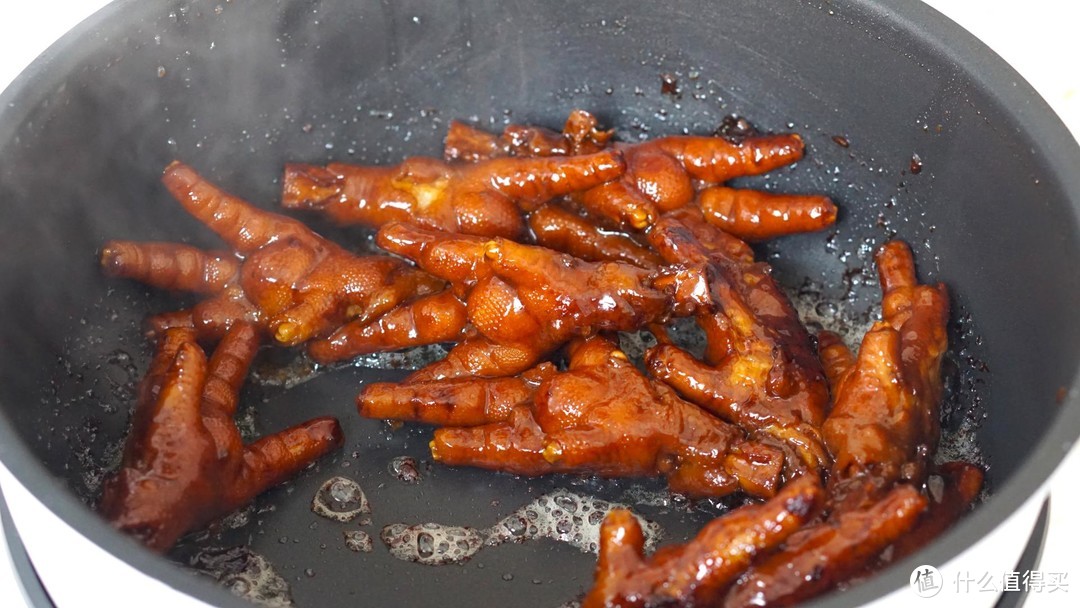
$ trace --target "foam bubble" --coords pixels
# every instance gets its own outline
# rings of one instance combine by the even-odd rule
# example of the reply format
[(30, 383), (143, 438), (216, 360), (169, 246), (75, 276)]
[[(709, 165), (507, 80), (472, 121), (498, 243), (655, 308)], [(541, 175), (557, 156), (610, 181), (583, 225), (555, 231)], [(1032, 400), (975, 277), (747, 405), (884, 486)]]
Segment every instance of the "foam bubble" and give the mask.
[(675, 510), (689, 510), (690, 502), (686, 496), (674, 493), (667, 489), (662, 490), (645, 488), (636, 484), (626, 489), (622, 495), (622, 499), (634, 505)]
[(313, 512), (321, 516), (344, 523), (352, 520), (362, 515), (371, 513), (370, 505), (366, 496), (362, 489), (356, 481), (342, 476), (336, 476), (326, 481), (318, 490), (313, 498), (311, 507)]
[(202, 550), (191, 559), (191, 565), (199, 571), (215, 579), (234, 594), (253, 603), (274, 608), (289, 608), (294, 606), (289, 585), (274, 569), (268, 560), (245, 546), (239, 546), (231, 548), (210, 548)]
[[(509, 515), (489, 529), (487, 543), (490, 547), (507, 541), (520, 542), (541, 538), (546, 538), (571, 545), (583, 552), (598, 553), (600, 525), (609, 511), (620, 508), (629, 509), (627, 505), (602, 500), (560, 489), (540, 497)], [(659, 525), (635, 515), (644, 530), (646, 552), (653, 551), (663, 534)]]
[(856, 352), (863, 338), (876, 319), (847, 300), (840, 300), (824, 297), (821, 292), (815, 289), (802, 289), (794, 293), (790, 293), (791, 300), (802, 322), (813, 333), (820, 328), (837, 334), (850, 349)]
[(418, 483), (423, 479), (417, 462), (414, 458), (407, 456), (400, 456), (392, 459), (388, 468), (390, 473), (402, 482), (412, 484)]
[[(495, 546), (508, 542), (521, 542), (544, 538), (568, 544), (586, 553), (598, 553), (600, 527), (606, 515), (610, 510), (630, 507), (560, 489), (540, 497), (518, 509), (489, 528), (479, 530), (474, 528), (427, 523), (410, 526), (402, 523), (389, 525), (382, 530), (381, 537), (393, 556), (399, 559), (431, 565), (465, 562), (485, 546)], [(653, 552), (663, 535), (662, 527), (635, 514), (644, 531), (646, 552)]]
[(353, 552), (360, 552), (369, 553), (373, 551), (373, 541), (370, 535), (366, 532), (362, 530), (349, 530), (343, 532), (346, 547)]
[(392, 555), (397, 559), (416, 562), (427, 565), (440, 565), (467, 561), (483, 547), (485, 540), (485, 533), (469, 527), (448, 526), (432, 523), (409, 526), (399, 523), (384, 527), (380, 536)]

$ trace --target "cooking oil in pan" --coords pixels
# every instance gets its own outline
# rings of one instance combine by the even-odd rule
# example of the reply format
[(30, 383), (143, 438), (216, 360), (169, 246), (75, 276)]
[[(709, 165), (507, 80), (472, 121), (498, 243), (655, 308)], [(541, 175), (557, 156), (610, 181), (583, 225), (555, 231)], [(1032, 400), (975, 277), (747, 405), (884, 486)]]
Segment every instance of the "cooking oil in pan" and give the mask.
[(287, 351), (276, 357), (264, 357), (256, 361), (251, 373), (251, 381), (264, 386), (271, 386), (289, 389), (309, 381), (323, 374), (350, 367), (379, 370), (404, 370), (415, 371), (436, 360), (443, 358), (449, 350), (442, 345), (436, 344), (403, 349), (399, 351), (361, 355), (351, 360), (330, 364), (317, 364), (300, 351)]

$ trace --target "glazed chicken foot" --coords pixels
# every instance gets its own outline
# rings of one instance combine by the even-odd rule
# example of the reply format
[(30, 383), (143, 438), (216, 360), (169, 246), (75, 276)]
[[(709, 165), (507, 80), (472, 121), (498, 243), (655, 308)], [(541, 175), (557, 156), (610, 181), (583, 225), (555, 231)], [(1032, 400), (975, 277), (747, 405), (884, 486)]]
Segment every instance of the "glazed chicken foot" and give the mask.
[(244, 446), (234, 420), (240, 388), (260, 343), (255, 327), (242, 321), (234, 325), (221, 340), (209, 361), (196, 342), (196, 332), (190, 328), (170, 328), (162, 333), (150, 369), (140, 386), (132, 424), (119, 470), (105, 481), (99, 511), (117, 528), (140, 539), (149, 549), (167, 551), (181, 536), (247, 504), (259, 494), (291, 477), (342, 443), (341, 427), (332, 417), (314, 419)]
[(972, 465), (957, 463), (943, 466), (947, 494), (932, 502), (917, 490), (925, 481), (939, 433), (939, 404), (942, 392), (941, 359), (947, 347), (948, 296), (943, 285), (919, 285), (910, 249), (903, 242), (889, 241), (876, 254), (883, 295), (883, 320), (873, 325), (864, 338), (856, 358), (835, 335), (825, 333), (819, 338), (823, 358), (836, 403), (823, 425), (823, 435), (834, 460), (829, 479), (829, 497), (823, 521), (792, 536), (783, 549), (752, 568), (727, 595), (725, 606), (787, 605), (815, 595), (865, 573), (886, 548), (895, 543), (894, 559), (929, 539), (928, 534), (959, 517), (968, 508), (981, 486), (982, 472)]
[(666, 212), (692, 204), (701, 207), (709, 220), (730, 233), (748, 240), (761, 240), (790, 234), (820, 230), (835, 222), (837, 208), (827, 197), (769, 193), (716, 186), (733, 178), (758, 175), (800, 160), (805, 150), (801, 138), (794, 134), (751, 136), (735, 142), (719, 137), (671, 136), (634, 144), (611, 142), (612, 131), (599, 131), (595, 116), (581, 110), (573, 110), (561, 134), (539, 127), (511, 124), (497, 137), (455, 121), (448, 132), (443, 154), (449, 159), (475, 161), (508, 156), (525, 157), (571, 156), (609, 148), (623, 152), (627, 170), (620, 178), (572, 196), (574, 200), (595, 217), (604, 218), (619, 229), (644, 230)]
[[(216, 233), (234, 250), (232, 254), (207, 252), (182, 244), (109, 241), (100, 255), (102, 270), (109, 276), (135, 279), (158, 288), (193, 292), (210, 296), (188, 310), (155, 316), (149, 320), (149, 334), (156, 337), (171, 327), (193, 327), (201, 339), (217, 339), (238, 322), (252, 323), (281, 345), (291, 346), (328, 336), (350, 318), (365, 326), (403, 302), (441, 290), (445, 283), (389, 256), (356, 256), (318, 235), (296, 220), (264, 211), (213, 186), (187, 166), (174, 161), (162, 176), (166, 187), (189, 213)], [(392, 340), (385, 340), (379, 348), (392, 349), (400, 347)]]
[(377, 240), (382, 248), (414, 261), (419, 267), (450, 284), (455, 293), (464, 300), (468, 319), (476, 333), (455, 346), (445, 359), (436, 362), (410, 376), (409, 382), (468, 376), (486, 377), (515, 375), (535, 365), (575, 336), (586, 336), (599, 331), (630, 331), (669, 315), (669, 297), (650, 286), (653, 272), (625, 262), (588, 262), (541, 247), (522, 245), (506, 239), (491, 239), (429, 230), (406, 224), (391, 224), (380, 230)]
[(690, 542), (661, 548), (649, 558), (644, 557), (644, 539), (640, 524), (628, 510), (616, 510), (608, 514), (601, 527), (599, 556), (595, 585), (582, 601), (582, 608), (642, 608), (656, 606), (714, 606), (730, 585), (749, 565), (757, 555), (768, 553), (801, 528), (818, 510), (825, 494), (815, 478), (807, 476), (786, 485), (776, 496), (761, 504), (744, 506), (710, 522)]
[(341, 224), (379, 227), (388, 223), (405, 221), (440, 230), (485, 236), (520, 237), (524, 230), (522, 211), (529, 211), (552, 199), (592, 188), (620, 177), (625, 167), (620, 152), (609, 150), (585, 156), (545, 158), (498, 158), (467, 164), (450, 164), (434, 158), (413, 157), (394, 167), (367, 167), (333, 163), (324, 168), (292, 163), (285, 168), (282, 205), (291, 209), (316, 209)]
[(789, 476), (803, 468), (819, 472), (831, 463), (819, 430), (830, 400), (825, 376), (808, 334), (799, 321), (797, 313), (764, 264), (754, 262), (752, 253), (745, 243), (697, 219), (690, 212), (682, 211), (661, 218), (649, 235), (649, 242), (676, 271), (666, 282), (676, 301), (698, 302), (705, 310), (697, 319), (707, 338), (706, 360), (701, 362), (679, 347), (663, 340), (646, 354), (650, 374), (676, 389), (683, 397), (748, 431), (754, 438), (766, 438), (789, 450)]
[(665, 476), (672, 490), (694, 496), (722, 496), (740, 489), (754, 496), (771, 497), (777, 490), (783, 462), (783, 452), (773, 447), (744, 439), (743, 432), (683, 400), (661, 384), (652, 382), (636, 369), (610, 339), (601, 335), (574, 341), (569, 348), (569, 369), (559, 374), (547, 363), (516, 379), (491, 379), (479, 382), (458, 380), (366, 385), (357, 400), (362, 416), (456, 425), (437, 429), (430, 446), (434, 460), (452, 466), (471, 466), (531, 476), (558, 473), (586, 473), (606, 477)]

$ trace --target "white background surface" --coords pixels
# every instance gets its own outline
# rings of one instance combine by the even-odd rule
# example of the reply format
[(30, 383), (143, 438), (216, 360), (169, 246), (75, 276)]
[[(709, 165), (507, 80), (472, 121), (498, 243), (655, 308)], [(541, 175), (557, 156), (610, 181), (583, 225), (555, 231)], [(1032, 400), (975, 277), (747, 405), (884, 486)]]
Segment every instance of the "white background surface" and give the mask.
[[(929, 0), (930, 4), (978, 36), (1019, 71), (1047, 100), (1076, 136), (1080, 134), (1080, 39), (1075, 30), (1080, 21), (1080, 0), (1030, 0), (1021, 3), (1014, 0)], [(54, 40), (106, 2), (102, 0), (0, 0), (0, 88), (4, 87)], [(1080, 552), (1075, 545), (1080, 538), (1077, 516), (1080, 512), (1080, 492), (1076, 487), (1080, 477), (1080, 451), (1075, 449), (1052, 483), (1052, 510), (1050, 534), (1040, 567), (1042, 572), (1066, 572), (1069, 586), (1068, 594), (1033, 594), (1025, 605), (1033, 608), (1080, 606)], [(8, 554), (0, 531), (0, 606), (20, 607), (24, 605), (12, 573)], [(92, 573), (93, 563), (86, 566)]]

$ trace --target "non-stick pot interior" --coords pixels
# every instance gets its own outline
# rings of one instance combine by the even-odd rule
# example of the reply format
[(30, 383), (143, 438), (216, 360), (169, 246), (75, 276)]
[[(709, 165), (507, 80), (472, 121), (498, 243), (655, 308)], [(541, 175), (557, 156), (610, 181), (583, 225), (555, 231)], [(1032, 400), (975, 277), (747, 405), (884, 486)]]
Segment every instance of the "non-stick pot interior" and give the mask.
[[(104, 470), (116, 464), (136, 384), (150, 355), (138, 327), (146, 313), (179, 308), (186, 300), (99, 276), (95, 253), (110, 238), (217, 243), (159, 187), (160, 170), (173, 158), (187, 162), (224, 187), (265, 208), (277, 207), (280, 169), (286, 161), (390, 163), (412, 154), (438, 155), (449, 119), (468, 119), (496, 131), (508, 120), (558, 127), (572, 108), (590, 109), (627, 140), (674, 133), (712, 133), (729, 114), (747, 117), (761, 130), (802, 132), (809, 154), (799, 165), (746, 183), (782, 191), (826, 193), (843, 209), (835, 231), (780, 240), (760, 249), (791, 292), (819, 314), (865, 324), (878, 297), (871, 257), (875, 246), (894, 235), (913, 244), (922, 277), (947, 283), (953, 295), (953, 352), (947, 366), (952, 396), (945, 421), (958, 455), (970, 454), (973, 428), (993, 489), (1005, 486), (1052, 426), (1080, 357), (1080, 326), (1070, 305), (1080, 300), (1080, 283), (1070, 261), (1080, 259), (1075, 203), (1068, 200), (1069, 183), (1015, 112), (1015, 93), (1000, 93), (919, 25), (863, 2), (562, 2), (235, 1), (231, 2), (119, 2), (72, 35), (5, 94), (0, 117), (0, 308), (7, 319), (0, 327), (0, 403), (22, 444), (79, 498), (92, 505)], [(290, 583), (297, 606), (349, 603), (556, 606), (589, 587), (595, 556), (547, 540), (487, 548), (463, 565), (435, 567), (395, 560), (377, 539), (386, 524), (432, 522), (484, 528), (555, 487), (630, 503), (643, 493), (638, 510), (664, 525), (669, 539), (683, 539), (723, 506), (665, 501), (659, 485), (560, 478), (534, 480), (430, 465), (425, 427), (391, 428), (355, 415), (354, 395), (365, 380), (400, 378), (413, 359), (397, 357), (332, 371), (287, 389), (274, 379), (293, 353), (267, 353), (244, 395), (245, 430), (260, 435), (324, 413), (342, 419), (347, 446), (212, 534), (186, 541), (176, 558), (187, 559), (205, 548), (249, 544)], [(310, 512), (317, 486), (334, 475), (352, 477), (365, 489), (374, 509), (370, 525), (334, 523)], [(343, 532), (362, 529), (376, 538), (374, 553), (354, 553), (345, 547)], [(367, 235), (306, 220), (357, 250), (370, 247)], [(390, 465), (403, 455), (418, 460), (422, 481), (405, 484)], [(677, 91), (662, 92), (662, 74), (677, 79)]]

